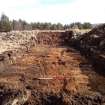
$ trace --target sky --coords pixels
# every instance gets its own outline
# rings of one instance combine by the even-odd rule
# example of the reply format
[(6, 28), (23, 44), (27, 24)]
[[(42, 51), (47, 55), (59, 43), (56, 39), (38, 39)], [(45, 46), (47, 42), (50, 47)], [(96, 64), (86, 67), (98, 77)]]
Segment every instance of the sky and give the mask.
[(27, 21), (28, 22), (48, 22), (57, 23), (59, 22), (63, 24), (69, 24), (73, 22), (82, 22), (101, 23), (105, 23), (105, 0), (0, 0), (0, 15), (4, 13), (5, 14), (10, 18), (10, 20), (14, 19), (17, 20), (21, 18), (22, 19)]

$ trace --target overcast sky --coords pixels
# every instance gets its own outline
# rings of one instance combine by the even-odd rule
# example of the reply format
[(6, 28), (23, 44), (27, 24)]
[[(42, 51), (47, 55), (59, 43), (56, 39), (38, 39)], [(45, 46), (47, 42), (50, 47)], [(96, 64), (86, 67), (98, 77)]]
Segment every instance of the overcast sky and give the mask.
[(79, 22), (77, 21), (83, 22), (100, 23), (104, 23), (105, 21), (105, 0), (0, 0), (0, 14), (5, 13), (10, 19), (14, 19), (18, 20), (20, 18), (29, 22), (38, 22), (36, 21), (43, 22), (50, 22), (55, 23), (60, 22), (64, 24), (68, 24), (72, 22)]

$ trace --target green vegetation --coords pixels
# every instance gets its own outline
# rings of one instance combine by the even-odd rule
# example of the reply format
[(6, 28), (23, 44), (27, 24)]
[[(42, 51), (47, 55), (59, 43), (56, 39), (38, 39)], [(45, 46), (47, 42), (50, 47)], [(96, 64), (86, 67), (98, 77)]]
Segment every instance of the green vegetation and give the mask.
[(7, 32), (11, 30), (11, 24), (8, 17), (7, 16), (3, 14), (1, 17), (0, 22), (0, 31), (3, 32)]
[(45, 22), (45, 23), (38, 22), (28, 23), (25, 21), (20, 19), (17, 21), (18, 20), (9, 21), (9, 19), (4, 13), (1, 17), (0, 22), (0, 32), (7, 32), (11, 30), (33, 30), (37, 29), (44, 30), (57, 30), (72, 29), (91, 29), (92, 28), (92, 24), (91, 24), (87, 22), (83, 23), (83, 24), (79, 22), (69, 24), (65, 25), (63, 25), (60, 23), (54, 24)]
[(83, 23), (83, 24), (79, 22), (74, 23), (70, 24), (70, 28), (74, 28), (83, 29), (91, 29), (92, 28), (92, 24), (88, 22)]

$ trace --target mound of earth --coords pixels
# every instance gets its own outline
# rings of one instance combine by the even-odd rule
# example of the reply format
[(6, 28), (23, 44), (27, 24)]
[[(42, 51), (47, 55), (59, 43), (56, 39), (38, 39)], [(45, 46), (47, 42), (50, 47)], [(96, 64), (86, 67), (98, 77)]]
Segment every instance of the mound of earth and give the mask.
[(94, 66), (95, 70), (95, 71), (104, 76), (105, 74), (104, 69), (105, 71), (105, 24), (101, 24), (103, 25), (98, 26), (89, 32), (79, 37), (77, 41), (76, 42), (76, 47), (80, 52), (81, 50), (81, 54), (84, 55), (85, 55), (85, 56), (89, 61), (90, 59), (91, 64)]
[(92, 49), (94, 53), (104, 53), (105, 51), (105, 24), (104, 24), (102, 25), (101, 25), (95, 28), (89, 32), (85, 34), (80, 38), (81, 42), (80, 43), (82, 48), (92, 48), (90, 49), (92, 52)]

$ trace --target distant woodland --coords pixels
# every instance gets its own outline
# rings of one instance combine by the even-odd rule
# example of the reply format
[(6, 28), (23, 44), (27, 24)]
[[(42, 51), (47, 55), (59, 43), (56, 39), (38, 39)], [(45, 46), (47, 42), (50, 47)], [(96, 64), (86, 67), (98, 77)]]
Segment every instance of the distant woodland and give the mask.
[(77, 29), (91, 29), (92, 28), (92, 24), (88, 22), (83, 23), (77, 22), (69, 24), (66, 24), (64, 25), (60, 23), (55, 24), (44, 22), (45, 23), (39, 22), (35, 22), (29, 23), (25, 21), (20, 19), (18, 20), (14, 20), (10, 21), (8, 16), (7, 16), (4, 14), (3, 13), (0, 19), (0, 32), (8, 32), (12, 30), (37, 30), (35, 29), (44, 30), (61, 30), (74, 28)]

